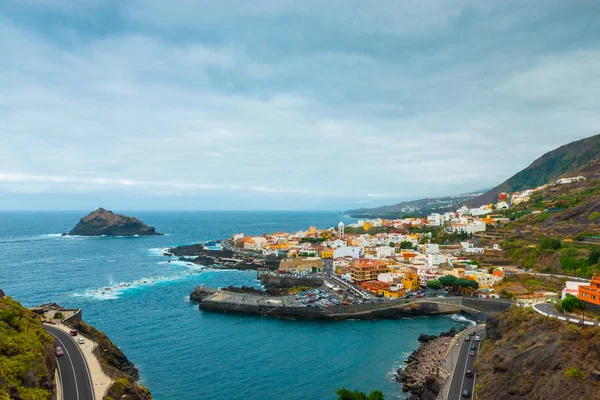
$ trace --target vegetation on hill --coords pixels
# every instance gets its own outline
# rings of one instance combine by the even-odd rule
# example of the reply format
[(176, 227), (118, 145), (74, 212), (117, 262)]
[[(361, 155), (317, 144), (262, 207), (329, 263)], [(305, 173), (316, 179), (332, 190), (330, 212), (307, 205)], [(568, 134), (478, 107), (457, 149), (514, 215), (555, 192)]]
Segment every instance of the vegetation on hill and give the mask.
[(45, 331), (39, 317), (9, 297), (5, 297), (0, 290), (0, 400), (16, 399), (29, 400), (48, 400), (53, 397), (54, 387), (53, 381), (56, 368), (56, 356), (53, 338)]
[(378, 390), (373, 391), (368, 395), (364, 393), (357, 390), (353, 391), (343, 388), (336, 391), (337, 397), (338, 395), (338, 400), (384, 400), (384, 393)]
[(515, 192), (537, 187), (555, 180), (564, 174), (568, 174), (574, 172), (600, 156), (600, 134), (567, 144), (545, 154), (537, 159), (530, 165), (507, 180), (489, 191), (473, 199), (470, 203), (475, 206), (496, 202), (499, 194), (503, 192)]
[(477, 381), (475, 392), (475, 399), (551, 398), (572, 399), (597, 398), (600, 375), (600, 358), (596, 357), (600, 350), (600, 328), (588, 326), (580, 326), (545, 317), (528, 308), (513, 307), (504, 312), (489, 318), (486, 327), (486, 337), (483, 342), (475, 367), (477, 374)]
[(131, 363), (120, 349), (102, 332), (82, 321), (76, 322), (71, 326), (83, 334), (94, 339), (98, 346), (93, 351), (100, 361), (103, 371), (114, 380), (114, 381), (103, 400), (127, 399), (130, 400), (151, 400), (152, 396), (146, 388), (136, 383), (139, 378), (138, 369)]

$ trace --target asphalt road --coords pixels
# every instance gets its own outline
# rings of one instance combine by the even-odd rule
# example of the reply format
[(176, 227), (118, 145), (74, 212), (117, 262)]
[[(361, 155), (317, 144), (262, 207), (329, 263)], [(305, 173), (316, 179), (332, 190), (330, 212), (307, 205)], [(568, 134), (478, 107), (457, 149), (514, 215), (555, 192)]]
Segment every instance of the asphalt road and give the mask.
[(566, 318), (571, 322), (575, 322), (581, 324), (585, 322), (589, 325), (590, 321), (595, 325), (600, 325), (596, 321), (588, 319), (584, 319), (580, 317), (575, 317), (567, 315), (557, 312), (554, 308), (554, 304), (550, 303), (541, 303), (533, 305), (535, 309), (556, 317), (562, 317)]
[(94, 395), (92, 382), (87, 364), (82, 352), (78, 347), (79, 346), (69, 334), (55, 327), (44, 325), (44, 327), (54, 338), (55, 342), (55, 346), (59, 346), (63, 349), (64, 355), (57, 357), (59, 373), (62, 384), (63, 400), (94, 400)]
[[(473, 365), (479, 353), (479, 349), (481, 342), (474, 341), (474, 337), (479, 336), (482, 341), (485, 334), (484, 328), (476, 331), (475, 336), (472, 336), (470, 341), (466, 342), (463, 339), (460, 350), (457, 363), (454, 371), (448, 396), (448, 400), (456, 400), (473, 399), (473, 390), (476, 379), (476, 374), (474, 370)], [(473, 344), (477, 345), (476, 356), (470, 356), (469, 353)], [(466, 370), (469, 370), (474, 371), (474, 377), (469, 378), (465, 376)], [(469, 397), (462, 397), (462, 393), (465, 388), (469, 391)]]

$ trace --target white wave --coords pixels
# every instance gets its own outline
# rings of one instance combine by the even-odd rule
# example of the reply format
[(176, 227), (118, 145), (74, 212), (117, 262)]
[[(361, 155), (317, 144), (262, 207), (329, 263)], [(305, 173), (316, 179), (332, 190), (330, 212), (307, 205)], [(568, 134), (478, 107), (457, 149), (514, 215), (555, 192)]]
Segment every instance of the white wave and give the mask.
[(143, 278), (128, 282), (112, 283), (108, 286), (100, 287), (102, 288), (89, 289), (82, 292), (74, 293), (71, 296), (89, 298), (97, 300), (105, 300), (118, 299), (123, 294), (128, 291), (137, 290), (159, 284), (177, 281), (189, 278), (189, 277), (198, 273), (197, 271), (186, 271), (181, 273), (169, 276), (154, 276), (147, 278)]
[(51, 233), (53, 234), (48, 234), (38, 235), (41, 237), (48, 237), (50, 238), (55, 237), (61, 237), (64, 235), (61, 233)]
[(166, 247), (164, 248), (152, 248), (148, 249), (148, 252), (153, 256), (161, 256), (162, 258), (163, 254), (169, 249)]
[(471, 324), (469, 325), (474, 326), (476, 325), (476, 321), (470, 320), (463, 316), (458, 314), (453, 314), (449, 317), (452, 319), (458, 322), (464, 323), (467, 324)]

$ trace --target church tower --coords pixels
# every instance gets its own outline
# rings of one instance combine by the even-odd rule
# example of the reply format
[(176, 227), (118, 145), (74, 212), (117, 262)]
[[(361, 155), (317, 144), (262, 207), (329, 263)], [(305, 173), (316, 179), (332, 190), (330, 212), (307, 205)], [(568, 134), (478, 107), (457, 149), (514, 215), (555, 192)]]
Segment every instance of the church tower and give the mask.
[(343, 239), (344, 237), (344, 224), (341, 220), (338, 225), (338, 232), (340, 239)]

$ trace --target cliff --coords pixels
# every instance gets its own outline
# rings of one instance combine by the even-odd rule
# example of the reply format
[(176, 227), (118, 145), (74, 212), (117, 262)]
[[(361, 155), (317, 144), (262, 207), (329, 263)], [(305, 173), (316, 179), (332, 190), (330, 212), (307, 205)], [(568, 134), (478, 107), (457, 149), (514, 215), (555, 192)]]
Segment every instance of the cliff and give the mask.
[(79, 223), (68, 233), (68, 235), (89, 236), (145, 236), (162, 235), (161, 233), (157, 233), (154, 227), (148, 226), (136, 218), (114, 213), (102, 208), (100, 208), (81, 219)]
[(597, 398), (600, 381), (600, 360), (597, 356), (600, 351), (600, 328), (587, 326), (583, 327), (544, 317), (531, 309), (513, 308), (489, 318), (486, 327), (486, 334), (476, 363), (477, 383), (474, 390), (476, 399), (527, 399), (540, 398), (585, 399)]
[(28, 399), (51, 400), (54, 395), (54, 381), (55, 371), (57, 367), (54, 340), (44, 329), (40, 318), (16, 301), (4, 296), (4, 292), (0, 291), (0, 399)]
[(152, 396), (146, 388), (138, 384), (139, 374), (137, 369), (132, 362), (128, 360), (124, 353), (102, 332), (82, 321), (72, 323), (72, 327), (87, 336), (93, 338), (98, 345), (94, 351), (100, 361), (103, 371), (115, 381), (109, 389), (103, 400), (123, 399), (136, 400), (151, 400)]

